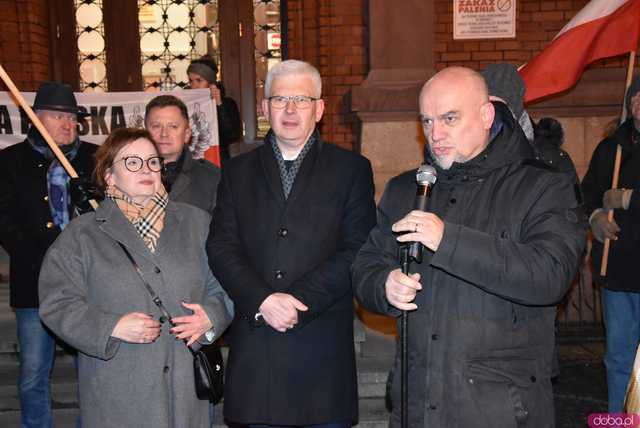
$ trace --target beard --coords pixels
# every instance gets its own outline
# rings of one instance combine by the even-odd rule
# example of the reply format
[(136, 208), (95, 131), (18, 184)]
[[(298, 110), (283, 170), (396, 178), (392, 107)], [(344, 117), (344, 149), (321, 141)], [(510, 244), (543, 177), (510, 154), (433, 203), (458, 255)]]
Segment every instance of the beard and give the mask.
[(431, 158), (433, 159), (437, 166), (444, 170), (450, 169), (456, 159), (451, 157), (443, 156), (438, 156), (433, 152), (431, 144), (427, 144), (427, 149)]

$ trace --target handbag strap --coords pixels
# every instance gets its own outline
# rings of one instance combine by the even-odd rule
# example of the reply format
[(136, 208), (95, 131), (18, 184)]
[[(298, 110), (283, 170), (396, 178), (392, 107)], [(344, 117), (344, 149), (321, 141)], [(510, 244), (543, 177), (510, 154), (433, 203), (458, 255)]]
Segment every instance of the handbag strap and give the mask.
[[(145, 279), (141, 269), (127, 248), (122, 243), (118, 241), (118, 243), (131, 263), (138, 274), (147, 291), (150, 295), (153, 302), (160, 310), (164, 319), (169, 322), (171, 326), (175, 326), (171, 316), (166, 308), (162, 302), (159, 296), (151, 286)], [(196, 352), (189, 346), (186, 348), (193, 354)], [(185, 344), (187, 343), (185, 339), (182, 340)]]

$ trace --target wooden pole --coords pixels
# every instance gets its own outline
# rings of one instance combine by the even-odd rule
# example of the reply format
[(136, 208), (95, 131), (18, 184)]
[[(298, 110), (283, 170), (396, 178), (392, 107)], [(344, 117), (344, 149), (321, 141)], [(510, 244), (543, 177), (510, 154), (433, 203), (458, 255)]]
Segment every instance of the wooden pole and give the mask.
[[(60, 163), (71, 178), (78, 178), (78, 174), (53, 139), (33, 110), (27, 103), (9, 76), (0, 64), (0, 77), (10, 91), (13, 96), (17, 101), (19, 105), (25, 112), (33, 124), (38, 130)], [(96, 209), (98, 205), (95, 200), (91, 199), (89, 202), (92, 207)]]
[[(623, 107), (620, 124), (624, 122), (628, 113), (626, 106), (626, 95), (633, 77), (633, 71), (635, 64), (636, 51), (630, 51), (627, 71), (625, 91), (625, 96), (623, 100)], [(617, 189), (619, 178), (622, 149), (620, 145), (617, 145), (612, 180), (612, 189)], [(607, 272), (609, 251), (610, 247), (610, 239), (606, 238), (604, 244), (603, 252), (601, 262), (600, 276), (606, 276)], [(610, 224), (613, 220), (614, 211), (610, 209), (607, 214), (607, 219)]]

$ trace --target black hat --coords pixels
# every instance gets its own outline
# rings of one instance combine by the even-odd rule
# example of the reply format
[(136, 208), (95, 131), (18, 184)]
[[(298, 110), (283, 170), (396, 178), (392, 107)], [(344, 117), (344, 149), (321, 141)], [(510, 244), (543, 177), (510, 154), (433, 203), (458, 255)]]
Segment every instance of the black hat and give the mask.
[(51, 82), (44, 82), (39, 88), (36, 94), (33, 107), (34, 110), (50, 110), (70, 113), (74, 113), (80, 117), (88, 116), (89, 114), (79, 110), (72, 88), (66, 84)]
[(517, 121), (524, 110), (523, 99), (525, 92), (525, 85), (523, 80), (519, 74), (516, 67), (508, 63), (497, 63), (493, 64), (489, 64), (481, 73), (487, 84), (489, 95), (498, 97), (504, 100), (513, 113)]

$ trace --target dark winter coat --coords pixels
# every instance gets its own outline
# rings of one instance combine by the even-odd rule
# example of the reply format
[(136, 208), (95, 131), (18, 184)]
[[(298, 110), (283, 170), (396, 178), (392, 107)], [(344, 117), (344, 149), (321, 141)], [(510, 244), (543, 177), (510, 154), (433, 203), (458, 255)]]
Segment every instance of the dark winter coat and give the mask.
[[(353, 335), (353, 308), (350, 266), (375, 221), (372, 172), (368, 161), (357, 154), (317, 141), (304, 158), (288, 199), (284, 198), (279, 171), (273, 151), (269, 144), (230, 160), (223, 169), (211, 234), (207, 246), (212, 270), (234, 302), (237, 313), (228, 335), (230, 351), (226, 375), (224, 409), (225, 418), (232, 422), (283, 425), (302, 425), (357, 421), (358, 404)], [(294, 329), (281, 333), (262, 323), (256, 323), (254, 317), (265, 298), (276, 292), (290, 293), (309, 307), (308, 312), (299, 312), (299, 322)]]
[(175, 181), (172, 185), (169, 195), (170, 199), (177, 202), (182, 202), (202, 209), (212, 215), (215, 207), (217, 195), (217, 190), (220, 179), (220, 169), (208, 161), (194, 159), (189, 151), (185, 149), (183, 164), (181, 169)]
[[(577, 203), (572, 183), (564, 174), (554, 172), (532, 159), (533, 151), (520, 129), (515, 127), (510, 115), (502, 118), (504, 127), (482, 153), (464, 164), (455, 164), (447, 171), (437, 168), (438, 178), (429, 199), (427, 211), (437, 214), (445, 223), (444, 235), (435, 254), (425, 249), (422, 265), (413, 264), (411, 271), (420, 273), (423, 290), (415, 297), (418, 309), (409, 313), (409, 426), (434, 428), (457, 427), (519, 427), (540, 428), (554, 426), (553, 398), (550, 380), (550, 364), (554, 338), (554, 304), (563, 297), (578, 268), (586, 237), (586, 223), (576, 210)], [(355, 294), (365, 308), (384, 314), (399, 315), (386, 301), (384, 286), (388, 274), (397, 267), (397, 244), (390, 226), (411, 211), (416, 192), (415, 171), (410, 171), (390, 180), (380, 203), (377, 224), (356, 258), (353, 268)], [(400, 406), (400, 370), (397, 356), (391, 380), (392, 413), (391, 426), (399, 426)]]
[[(640, 143), (632, 144), (633, 119), (629, 119), (617, 129), (614, 135), (601, 141), (593, 153), (588, 170), (582, 182), (582, 190), (584, 195), (587, 214), (591, 215), (595, 209), (602, 208), (602, 201), (605, 191), (611, 188), (616, 149), (619, 143), (622, 148), (622, 157), (618, 188), (634, 189), (628, 210), (620, 209), (614, 210), (614, 219), (622, 231), (618, 234), (618, 239), (610, 242), (607, 277), (603, 278), (598, 275), (596, 279), (610, 290), (640, 292), (640, 284), (637, 265), (640, 255)], [(599, 273), (603, 249), (603, 244), (594, 239), (592, 249), (592, 257), (595, 274)]]
[[(38, 291), (38, 279), (43, 257), (49, 247), (61, 232), (60, 228), (54, 225), (49, 206), (47, 184), (47, 174), (50, 163), (43, 155), (33, 149), (28, 142), (24, 141), (0, 151), (0, 244), (10, 255), (10, 305), (15, 308), (37, 308), (39, 304)], [(83, 141), (71, 163), (81, 177), (91, 178), (94, 167), (94, 155), (98, 146)]]

